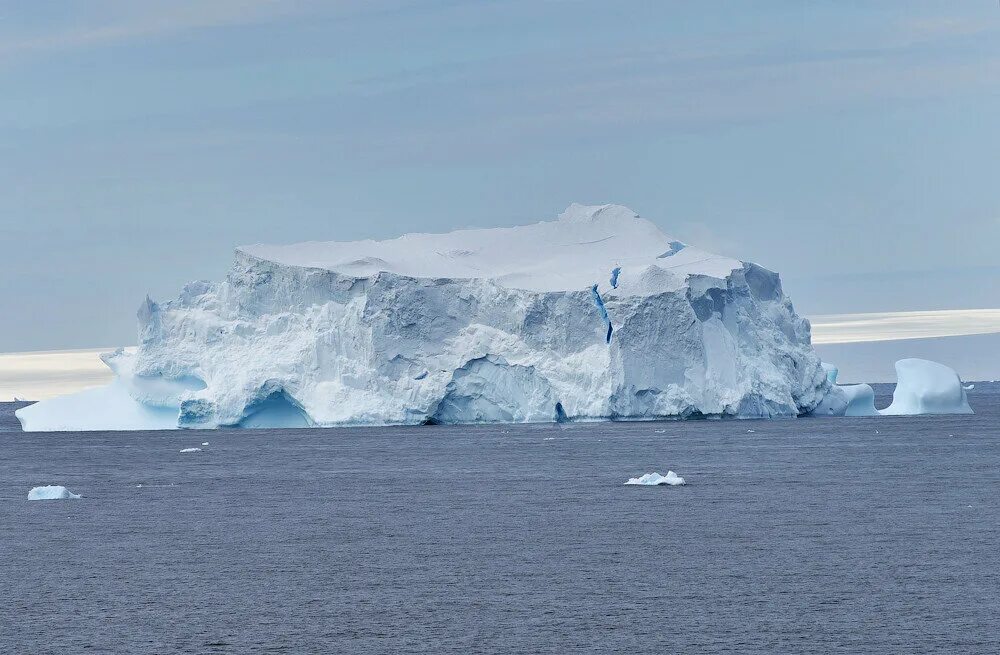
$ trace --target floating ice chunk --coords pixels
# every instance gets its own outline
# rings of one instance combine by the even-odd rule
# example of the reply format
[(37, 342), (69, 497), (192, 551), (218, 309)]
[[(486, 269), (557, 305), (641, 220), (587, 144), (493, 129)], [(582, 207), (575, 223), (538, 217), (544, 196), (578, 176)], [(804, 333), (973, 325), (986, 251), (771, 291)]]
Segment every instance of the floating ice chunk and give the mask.
[(180, 450), (179, 452), (182, 453), (187, 453), (200, 452), (203, 450), (200, 448), (196, 447), (193, 447), (189, 448), (185, 448)]
[(208, 446), (209, 444), (209, 442), (202, 442), (201, 446)]
[(64, 486), (53, 485), (33, 487), (28, 494), (28, 500), (47, 500), (70, 499), (78, 499), (82, 497), (81, 495), (72, 493)]
[(809, 414), (816, 416), (874, 416), (879, 414), (874, 405), (874, 389), (868, 384), (842, 385), (837, 385), (838, 367), (823, 361), (821, 365), (831, 386), (825, 397)]
[(177, 428), (177, 409), (143, 404), (131, 396), (124, 381), (117, 379), (107, 386), (88, 389), (64, 396), (49, 399), (18, 409), (15, 413), (25, 431), (50, 431), (127, 430), (157, 430)]
[(657, 472), (648, 473), (636, 478), (631, 478), (623, 484), (630, 485), (635, 485), (656, 486), (663, 485), (676, 486), (685, 484), (684, 478), (677, 476), (672, 470), (668, 470), (667, 476), (662, 476)]
[(843, 385), (839, 386), (845, 395), (848, 403), (844, 416), (877, 416), (879, 411), (875, 408), (874, 401), (875, 394), (873, 388), (867, 384), (856, 384), (854, 385)]
[(836, 385), (832, 387), (825, 398), (810, 414), (814, 416), (877, 416), (878, 412), (874, 404), (874, 390), (869, 384), (856, 384), (854, 385)]
[(963, 389), (968, 390), (974, 390), (975, 388), (975, 384), (971, 383), (963, 386)]
[(898, 380), (893, 396), (893, 403), (880, 413), (884, 415), (955, 414), (973, 414), (972, 410), (968, 403), (966, 393), (958, 374), (952, 369), (942, 364), (922, 359), (911, 358), (897, 361), (895, 366)]

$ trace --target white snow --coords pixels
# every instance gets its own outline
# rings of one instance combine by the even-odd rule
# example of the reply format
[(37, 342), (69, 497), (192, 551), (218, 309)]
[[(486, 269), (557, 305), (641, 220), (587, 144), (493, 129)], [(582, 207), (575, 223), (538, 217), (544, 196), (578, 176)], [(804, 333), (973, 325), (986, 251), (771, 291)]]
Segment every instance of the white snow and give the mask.
[(685, 484), (684, 478), (678, 476), (672, 471), (668, 470), (668, 472), (665, 476), (661, 476), (658, 472), (647, 473), (636, 478), (631, 478), (623, 484), (630, 485), (639, 485), (654, 486), (663, 485), (676, 486)]
[(202, 449), (197, 447), (188, 447), (190, 448), (185, 448), (178, 451), (181, 453), (187, 453), (202, 452)]
[(71, 492), (64, 486), (53, 485), (33, 487), (28, 494), (28, 500), (47, 500), (70, 499), (79, 499), (83, 496)]
[(510, 228), (407, 235), (390, 241), (330, 242), (240, 248), (226, 281), (188, 283), (177, 300), (162, 305), (147, 299), (139, 309), (139, 341), (136, 353), (120, 351), (105, 357), (118, 382), (93, 393), (40, 402), (17, 412), (25, 430), (92, 429), (159, 429), (169, 427), (295, 427), (372, 424), (532, 422), (701, 415), (748, 417), (794, 416), (813, 409), (831, 386), (811, 347), (809, 323), (795, 314), (777, 275), (761, 267), (710, 253), (675, 240), (624, 206), (571, 206), (557, 220)]
[(612, 270), (620, 267), (619, 282), (636, 285), (637, 275), (651, 265), (679, 273), (710, 274), (721, 278), (743, 265), (740, 261), (687, 246), (667, 258), (659, 257), (672, 250), (674, 240), (626, 207), (615, 205), (591, 206), (572, 204), (556, 220), (508, 228), (460, 230), (444, 234), (408, 234), (388, 241), (311, 242), (288, 245), (253, 245), (240, 247), (239, 251), (254, 258), (291, 266), (322, 269), (357, 278), (371, 277), (381, 272), (416, 278), (489, 278), (508, 288), (542, 291), (576, 291), (600, 282), (601, 289), (610, 288)]
[(897, 361), (895, 366), (897, 374), (897, 384), (893, 394), (893, 403), (888, 407), (880, 412), (884, 415), (951, 414), (970, 414), (974, 412), (969, 405), (961, 380), (954, 370), (942, 364), (927, 360), (911, 358)]

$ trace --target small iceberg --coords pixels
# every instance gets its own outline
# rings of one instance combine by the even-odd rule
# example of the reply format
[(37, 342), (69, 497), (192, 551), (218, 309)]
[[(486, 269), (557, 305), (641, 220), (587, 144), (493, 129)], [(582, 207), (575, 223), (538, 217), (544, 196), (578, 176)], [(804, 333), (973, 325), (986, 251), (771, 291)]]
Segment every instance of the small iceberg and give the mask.
[(193, 447), (189, 448), (185, 448), (180, 450), (179, 452), (182, 453), (189, 453), (200, 452), (203, 450), (200, 448), (196, 447)]
[(209, 442), (202, 442), (201, 446), (208, 446), (209, 444)]
[(668, 470), (667, 476), (662, 476), (657, 472), (648, 473), (636, 478), (631, 478), (623, 484), (630, 485), (635, 485), (656, 486), (663, 485), (676, 486), (685, 484), (684, 478), (676, 475), (672, 470)]
[(959, 376), (953, 369), (936, 362), (914, 358), (898, 360), (895, 365), (898, 379), (891, 405), (879, 413), (883, 415), (960, 414), (974, 414), (967, 400), (966, 390)]
[(83, 496), (70, 492), (65, 486), (52, 485), (33, 487), (28, 494), (28, 500), (49, 500), (72, 499), (79, 499)]

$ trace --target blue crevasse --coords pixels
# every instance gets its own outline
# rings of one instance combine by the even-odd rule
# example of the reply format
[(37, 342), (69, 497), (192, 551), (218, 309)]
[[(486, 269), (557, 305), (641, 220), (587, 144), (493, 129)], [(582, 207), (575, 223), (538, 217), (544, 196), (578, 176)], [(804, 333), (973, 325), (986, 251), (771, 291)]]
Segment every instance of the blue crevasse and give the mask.
[(682, 250), (687, 247), (687, 244), (679, 241), (674, 240), (669, 242), (670, 249), (657, 257), (658, 258), (667, 258), (672, 256), (676, 254)]
[(620, 266), (612, 269), (611, 273), (610, 282), (612, 289), (617, 288), (618, 284), (618, 280), (621, 270)]
[(600, 313), (601, 317), (607, 328), (606, 337), (606, 342), (610, 344), (613, 330), (607, 310), (598, 290), (598, 285), (594, 284), (591, 289), (591, 291), (594, 302)]

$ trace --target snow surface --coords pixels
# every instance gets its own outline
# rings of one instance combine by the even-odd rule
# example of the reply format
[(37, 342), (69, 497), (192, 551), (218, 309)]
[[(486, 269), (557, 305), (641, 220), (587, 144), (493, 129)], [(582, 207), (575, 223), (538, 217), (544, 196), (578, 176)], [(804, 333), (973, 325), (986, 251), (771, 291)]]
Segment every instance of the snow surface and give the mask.
[(40, 402), (17, 412), (25, 430), (92, 429), (161, 429), (171, 427), (296, 427), (341, 425), (550, 421), (695, 416), (775, 417), (800, 415), (819, 405), (831, 385), (811, 347), (809, 323), (795, 314), (776, 273), (676, 241), (624, 206), (571, 206), (555, 221), (510, 228), (407, 235), (390, 241), (330, 242), (239, 248), (226, 281), (188, 283), (177, 300), (160, 305), (148, 299), (139, 309), (139, 343), (136, 353), (120, 351), (104, 357), (118, 381), (86, 398), (75, 396)]
[(893, 394), (893, 403), (888, 407), (880, 412), (884, 415), (951, 414), (969, 414), (974, 413), (967, 401), (967, 397), (960, 378), (954, 370), (942, 364), (927, 360), (911, 358), (897, 361), (895, 366), (897, 374), (897, 384)]
[(678, 476), (672, 471), (668, 470), (667, 474), (663, 476), (656, 472), (648, 473), (636, 478), (631, 478), (623, 484), (630, 485), (639, 485), (654, 486), (663, 485), (676, 486), (685, 484), (684, 478)]
[(71, 492), (64, 486), (53, 485), (33, 487), (28, 494), (28, 500), (48, 500), (71, 499), (79, 499), (83, 496)]
[[(575, 291), (608, 280), (608, 288), (615, 268), (620, 268), (619, 277), (636, 285), (637, 274), (655, 262), (658, 267), (684, 273), (708, 274), (721, 278), (744, 265), (740, 261), (711, 253), (676, 242), (661, 232), (654, 223), (639, 217), (630, 209), (617, 205), (587, 206), (572, 204), (560, 215), (558, 220), (507, 228), (460, 230), (444, 234), (408, 234), (388, 241), (311, 242), (288, 245), (254, 245), (240, 247), (238, 251), (253, 258), (296, 267), (322, 269), (358, 279), (386, 273), (409, 277), (437, 279), (488, 278), (507, 288), (540, 291)], [(658, 257), (676, 248), (669, 261), (656, 262)]]

